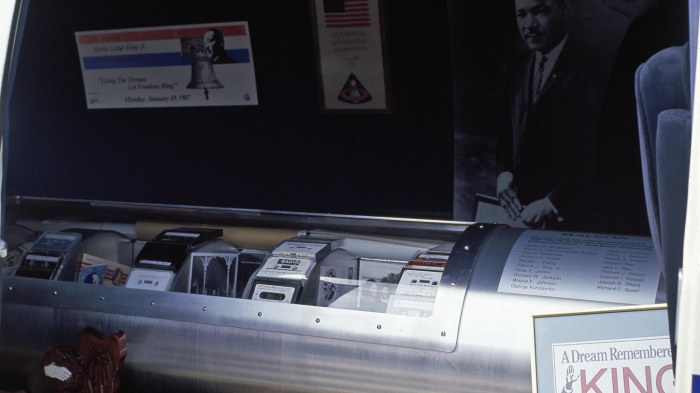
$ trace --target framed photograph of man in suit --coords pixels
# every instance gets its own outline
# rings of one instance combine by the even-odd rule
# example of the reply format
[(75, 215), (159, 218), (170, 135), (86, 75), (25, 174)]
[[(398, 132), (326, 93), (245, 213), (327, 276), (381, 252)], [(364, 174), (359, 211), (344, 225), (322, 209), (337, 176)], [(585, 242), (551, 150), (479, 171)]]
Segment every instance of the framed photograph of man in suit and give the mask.
[(478, 194), (496, 198), (504, 216), (533, 228), (638, 233), (644, 206), (633, 84), (636, 67), (655, 51), (658, 30), (656, 2), (652, 0), (511, 0), (503, 2), (481, 2), (450, 0), (448, 4), (451, 32), (451, 47), (453, 71), (455, 148), (454, 219), (469, 221), (475, 219)]

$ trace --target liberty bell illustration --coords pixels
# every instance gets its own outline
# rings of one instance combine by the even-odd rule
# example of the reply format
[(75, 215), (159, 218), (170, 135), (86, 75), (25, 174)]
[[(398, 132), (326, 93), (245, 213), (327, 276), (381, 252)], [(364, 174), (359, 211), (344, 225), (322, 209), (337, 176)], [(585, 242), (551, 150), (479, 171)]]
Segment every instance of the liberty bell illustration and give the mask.
[(224, 87), (216, 77), (211, 60), (204, 49), (203, 37), (192, 37), (190, 38), (181, 38), (181, 53), (183, 58), (191, 58), (191, 79), (187, 86), (188, 89), (204, 89), (204, 93), (207, 100), (209, 99), (209, 93), (208, 89), (218, 89)]

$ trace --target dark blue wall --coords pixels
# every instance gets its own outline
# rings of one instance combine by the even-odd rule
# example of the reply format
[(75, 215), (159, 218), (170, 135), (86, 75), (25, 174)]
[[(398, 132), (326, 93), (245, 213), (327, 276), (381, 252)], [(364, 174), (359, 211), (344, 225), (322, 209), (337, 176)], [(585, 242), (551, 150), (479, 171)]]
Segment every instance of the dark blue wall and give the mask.
[[(433, 0), (388, 0), (388, 28), (396, 109), (394, 115), (320, 115), (309, 1), (305, 0), (240, 0), (199, 2), (143, 1), (126, 0), (118, 2), (31, 0), (10, 105), (10, 127), (7, 195), (11, 195), (350, 214), (439, 218), (448, 219), (452, 217), (453, 163), (452, 90), (446, 3)], [(259, 100), (258, 107), (219, 107), (87, 110), (74, 32), (84, 31), (223, 22), (249, 21)]]

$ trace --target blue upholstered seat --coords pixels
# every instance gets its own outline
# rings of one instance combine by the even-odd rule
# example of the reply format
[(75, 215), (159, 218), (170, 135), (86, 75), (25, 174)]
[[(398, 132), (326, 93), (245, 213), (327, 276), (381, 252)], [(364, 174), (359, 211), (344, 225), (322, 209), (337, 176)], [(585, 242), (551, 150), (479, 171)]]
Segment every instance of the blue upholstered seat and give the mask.
[(691, 130), (691, 69), (689, 44), (679, 47), (673, 47), (665, 49), (653, 56), (637, 70), (635, 83), (637, 102), (644, 187), (651, 232), (656, 250), (665, 278), (671, 340), (675, 342), (675, 328), (678, 282), (678, 269), (682, 266), (683, 246), (688, 189)]

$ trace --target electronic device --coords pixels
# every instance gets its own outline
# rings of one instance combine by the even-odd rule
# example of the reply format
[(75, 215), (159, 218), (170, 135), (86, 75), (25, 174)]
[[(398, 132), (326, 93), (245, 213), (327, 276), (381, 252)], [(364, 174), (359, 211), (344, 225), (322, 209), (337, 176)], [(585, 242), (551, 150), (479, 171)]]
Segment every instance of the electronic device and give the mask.
[(81, 234), (68, 232), (44, 232), (31, 247), (29, 250), (24, 253), (14, 276), (47, 279), (53, 279), (58, 276), (63, 268), (63, 263), (68, 254), (75, 249), (82, 239)]
[(429, 251), (416, 253), (402, 270), (399, 280), (394, 292), (390, 296), (385, 313), (414, 316), (427, 317), (432, 314), (440, 282), (450, 253), (434, 250)]
[(271, 254), (257, 271), (249, 295), (250, 299), (262, 301), (271, 301), (287, 303), (296, 303), (301, 293), (318, 261), (326, 256), (332, 251), (345, 244), (344, 239), (306, 236), (300, 236), (283, 242), (272, 250)]
[(151, 241), (145, 244), (135, 259), (131, 273), (126, 284), (127, 288), (149, 289), (160, 291), (168, 291), (172, 286), (174, 279), (192, 251), (206, 242), (223, 236), (223, 229), (187, 228), (178, 228), (161, 232)]

